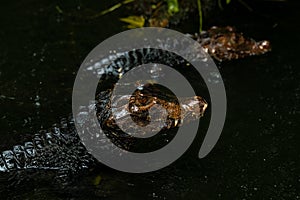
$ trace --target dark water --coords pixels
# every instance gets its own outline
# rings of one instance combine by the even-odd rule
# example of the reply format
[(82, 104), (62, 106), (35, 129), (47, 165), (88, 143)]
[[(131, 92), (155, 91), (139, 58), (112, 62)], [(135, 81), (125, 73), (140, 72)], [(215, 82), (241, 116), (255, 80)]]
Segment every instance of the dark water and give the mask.
[[(197, 140), (186, 154), (172, 165), (159, 171), (146, 174), (126, 174), (102, 167), (80, 178), (73, 187), (65, 190), (55, 186), (50, 179), (37, 175), (30, 184), (20, 186), (20, 188), (8, 189), (1, 193), (1, 198), (30, 199), (78, 199), (95, 198), (118, 199), (292, 199), (300, 199), (300, 150), (299, 146), (300, 86), (300, 64), (298, 52), (300, 44), (299, 5), (298, 1), (255, 1), (251, 3), (254, 11), (250, 12), (236, 2), (225, 13), (218, 13), (204, 25), (234, 25), (246, 34), (258, 39), (270, 39), (273, 49), (270, 54), (220, 64), (220, 71), (224, 79), (228, 101), (228, 109), (226, 123), (220, 139), (213, 151), (205, 158), (201, 160), (197, 159), (197, 152), (201, 144), (201, 139)], [(27, 0), (25, 1), (6, 1), (1, 3), (0, 12), (0, 87), (1, 131), (0, 150), (4, 150), (24, 140), (24, 136), (31, 135), (40, 129), (49, 127), (61, 117), (71, 113), (71, 94), (75, 75), (82, 61), (92, 48), (108, 37), (125, 30), (117, 18), (124, 15), (124, 9), (105, 16), (94, 19), (87, 18), (114, 3), (107, 1), (47, 1)], [(185, 32), (195, 32), (198, 28), (194, 19), (180, 24), (178, 30)], [(6, 176), (1, 174), (1, 189), (6, 187)], [(101, 183), (95, 186), (93, 181), (101, 175)], [(204, 117), (201, 123), (206, 124), (210, 121)], [(55, 6), (59, 6), (63, 13), (59, 13)]]

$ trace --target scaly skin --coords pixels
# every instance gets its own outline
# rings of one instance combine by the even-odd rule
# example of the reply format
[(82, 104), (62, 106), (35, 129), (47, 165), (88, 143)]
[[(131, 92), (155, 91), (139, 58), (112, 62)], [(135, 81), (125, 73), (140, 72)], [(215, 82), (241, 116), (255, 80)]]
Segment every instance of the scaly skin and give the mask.
[(219, 61), (238, 59), (256, 55), (261, 55), (271, 51), (270, 41), (265, 40), (256, 42), (253, 38), (246, 37), (241, 33), (237, 32), (236, 29), (230, 26), (222, 27), (218, 27), (214, 26), (207, 31), (203, 31), (200, 35), (196, 34), (194, 37), (203, 47), (206, 52), (210, 54), (213, 58)]
[[(75, 128), (73, 119), (62, 119), (60, 124), (56, 124), (48, 131), (40, 131), (40, 133), (34, 135), (32, 140), (24, 143), (23, 145), (16, 145), (10, 150), (3, 151), (0, 156), (0, 171), (3, 172), (26, 169), (40, 169), (67, 170), (76, 171), (82, 169), (88, 168), (96, 162), (94, 158), (90, 155), (81, 142)], [(266, 53), (271, 49), (268, 41), (255, 42), (254, 40), (245, 37), (241, 34), (236, 32), (232, 27), (228, 27), (222, 28), (214, 27), (209, 30), (195, 37), (202, 45), (207, 52), (211, 54), (214, 58), (221, 61), (242, 58), (251, 55), (257, 55)], [(167, 120), (165, 124), (166, 129), (174, 128), (184, 123), (200, 118), (203, 114), (207, 106), (206, 101), (200, 97), (192, 97), (185, 99), (184, 105), (180, 107), (178, 104), (155, 96), (147, 97), (145, 104), (145, 99), (140, 98), (142, 94), (136, 94), (135, 98), (128, 96), (118, 97), (121, 103), (118, 107), (120, 113), (124, 111), (126, 114), (123, 118), (135, 116), (143, 118), (144, 112), (148, 110), (155, 105), (159, 104), (168, 111)], [(134, 67), (145, 63), (158, 62), (172, 67), (181, 65), (185, 66), (186, 62), (173, 55), (159, 50), (145, 49), (135, 50), (129, 53), (124, 53), (116, 60), (104, 68), (97, 68), (96, 65), (91, 66), (91, 70), (96, 73), (101, 73), (105, 80), (113, 79), (116, 80), (120, 78), (123, 73), (125, 73)], [(130, 137), (117, 134), (113, 131), (118, 129), (116, 124), (110, 111), (111, 106), (110, 101), (111, 89), (109, 89), (98, 93), (96, 106), (98, 113), (98, 119), (101, 124), (109, 129), (107, 136), (119, 146), (125, 148), (129, 148), (130, 144)], [(146, 115), (146, 119), (137, 121), (140, 125), (147, 124), (149, 120)], [(133, 104), (137, 106), (137, 111), (133, 111)], [(104, 61), (100, 60), (97, 64), (101, 65)], [(107, 138), (103, 138), (104, 146)], [(179, 109), (184, 114), (180, 115)], [(130, 107), (125, 106), (129, 102)]]
[(6, 150), (1, 153), (0, 166), (0, 171), (5, 172), (26, 169), (44, 169), (59, 170), (69, 168), (74, 170), (88, 168), (88, 166), (94, 162), (92, 156), (86, 151), (84, 146), (82, 145), (75, 129), (74, 122), (72, 119), (62, 119), (60, 124), (54, 124), (52, 128), (48, 131), (43, 130), (33, 136), (32, 140), (24, 143), (23, 145), (17, 145), (13, 146), (12, 150)]
[[(95, 160), (93, 158), (87, 151), (81, 142), (74, 125), (74, 120), (72, 119), (62, 119), (60, 124), (56, 124), (48, 131), (40, 131), (40, 133), (34, 135), (32, 141), (29, 141), (22, 145), (16, 145), (10, 150), (1, 152), (0, 167), (0, 171), (7, 172), (17, 170), (27, 169), (72, 170), (77, 170), (89, 168), (91, 165), (95, 164)], [(139, 111), (147, 111), (155, 105), (159, 104), (166, 109), (167, 116), (159, 116), (158, 119), (161, 120), (167, 118), (164, 128), (167, 129), (175, 128), (183, 123), (186, 124), (199, 118), (203, 115), (207, 105), (206, 101), (202, 98), (198, 96), (184, 99), (183, 103), (180, 108), (179, 103), (164, 100), (157, 97), (149, 98), (150, 102), (142, 106), (137, 104), (136, 99), (132, 103), (132, 98), (138, 98), (143, 94), (140, 91), (133, 96), (125, 96), (118, 97), (118, 107), (117, 115), (122, 115), (121, 124), (124, 123), (129, 131), (130, 127), (126, 122), (132, 114), (138, 116)], [(116, 142), (118, 146), (129, 149), (130, 136), (119, 134), (117, 131), (109, 136), (110, 138)], [(115, 119), (111, 113), (106, 117), (100, 113), (98, 118), (101, 119), (101, 124), (111, 130), (111, 132), (118, 129)], [(106, 107), (107, 111), (111, 109), (111, 104), (109, 100), (105, 102), (101, 101), (98, 102), (97, 106), (102, 107)], [(99, 93), (100, 97), (108, 99), (111, 94), (111, 91)], [(128, 108), (128, 100), (130, 105), (134, 103), (138, 110), (134, 112)], [(139, 124), (146, 124), (148, 119), (144, 120), (142, 117), (137, 119)], [(160, 127), (149, 126), (149, 129), (156, 129)], [(105, 147), (105, 142), (102, 146)]]
[[(20, 145), (16, 145), (10, 150), (2, 151), (0, 159), (0, 172), (7, 172), (31, 169), (46, 170), (70, 171), (75, 172), (83, 169), (87, 169), (96, 164), (97, 162), (93, 157), (86, 149), (82, 143), (75, 128), (74, 119), (71, 118), (67, 119), (62, 119), (60, 123), (55, 125), (48, 131), (41, 131), (33, 136), (32, 140)], [(185, 98), (181, 107), (175, 102), (155, 96), (155, 91), (152, 97), (145, 97), (149, 102), (145, 104), (141, 102), (142, 93), (138, 92), (132, 96), (124, 96), (116, 97), (119, 103), (118, 108), (120, 113), (127, 112), (123, 119), (130, 117), (130, 115), (139, 115), (138, 112), (133, 112), (128, 106), (128, 100), (130, 105), (135, 104), (139, 111), (146, 111), (158, 104), (167, 110), (167, 120), (163, 129), (169, 129), (177, 127), (182, 124), (199, 119), (203, 114), (207, 106), (206, 101), (200, 97), (193, 97)], [(106, 143), (109, 138), (118, 146), (129, 150), (132, 143), (131, 136), (120, 132), (111, 114), (111, 98), (112, 89), (110, 88), (99, 92), (96, 96), (96, 104), (90, 107), (97, 109), (98, 120), (101, 125), (107, 128), (106, 134), (108, 138), (102, 138), (103, 144), (103, 148), (107, 148)], [(128, 54), (125, 54), (104, 69), (105, 80), (115, 79), (119, 78), (120, 74), (130, 70), (134, 66), (145, 63), (162, 60), (163, 58), (161, 50), (147, 50), (136, 50)], [(168, 60), (164, 62), (173, 66), (176, 64), (181, 66), (181, 62)], [(89, 112), (90, 106), (81, 108), (83, 115)], [(137, 121), (143, 125), (143, 117)], [(80, 123), (80, 116), (77, 116), (75, 120)], [(122, 66), (122, 70), (118, 69)], [(127, 102), (123, 100), (127, 98)], [(158, 119), (165, 119), (161, 117)], [(172, 55), (167, 56), (172, 57)]]

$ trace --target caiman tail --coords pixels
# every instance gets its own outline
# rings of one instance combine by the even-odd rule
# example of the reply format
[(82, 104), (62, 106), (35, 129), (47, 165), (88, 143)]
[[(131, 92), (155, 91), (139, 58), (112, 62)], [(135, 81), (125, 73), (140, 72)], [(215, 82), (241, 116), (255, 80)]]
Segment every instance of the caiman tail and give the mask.
[(46, 169), (59, 170), (67, 168), (70, 169), (74, 169), (87, 168), (93, 160), (91, 154), (90, 156), (82, 144), (75, 129), (75, 127), (73, 119), (64, 119), (61, 120), (60, 124), (54, 124), (48, 132), (43, 130), (33, 136), (33, 140), (25, 142), (23, 145), (16, 145), (10, 150), (3, 151), (0, 155), (0, 172), (8, 172), (16, 170), (29, 169)]

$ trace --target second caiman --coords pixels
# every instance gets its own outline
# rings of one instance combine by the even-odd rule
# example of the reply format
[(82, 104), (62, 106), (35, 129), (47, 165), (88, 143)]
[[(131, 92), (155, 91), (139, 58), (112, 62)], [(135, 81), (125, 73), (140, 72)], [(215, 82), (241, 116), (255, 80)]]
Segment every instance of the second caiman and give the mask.
[[(23, 170), (53, 170), (58, 171), (59, 176), (67, 176), (71, 173), (75, 173), (83, 169), (87, 169), (96, 164), (97, 162), (82, 143), (75, 128), (74, 119), (72, 117), (61, 119), (60, 123), (54, 125), (48, 130), (41, 130), (37, 133), (33, 135), (32, 140), (13, 146), (11, 150), (5, 150), (0, 155), (0, 172), (11, 172)], [(145, 125), (149, 120), (147, 117), (147, 112), (153, 105), (160, 104), (167, 110), (167, 120), (163, 129), (171, 129), (202, 117), (208, 105), (206, 101), (200, 96), (190, 97), (185, 98), (184, 105), (179, 106), (172, 96), (162, 97), (155, 92), (150, 95), (144, 95), (143, 91), (147, 91), (150, 87), (146, 86), (140, 91), (131, 96), (120, 96), (118, 102), (124, 102), (118, 106), (120, 114), (122, 111), (127, 116), (134, 117), (139, 125)], [(255, 42), (253, 39), (247, 38), (230, 27), (220, 28), (214, 27), (209, 30), (198, 35), (193, 36), (212, 57), (220, 61), (242, 58), (246, 56), (264, 54), (270, 50), (270, 45), (268, 41)], [(108, 130), (106, 132), (107, 138), (103, 138), (103, 148), (107, 148), (106, 142), (109, 138), (112, 141), (118, 146), (128, 150), (132, 147), (133, 138), (119, 130), (111, 114), (111, 97), (112, 87), (98, 92), (96, 96), (96, 102), (93, 108), (97, 110), (98, 119), (100, 124)], [(149, 58), (167, 65), (174, 65), (171, 61), (164, 58), (158, 50), (143, 50), (135, 50), (130, 53), (124, 54), (123, 59), (120, 60), (121, 63), (113, 62), (108, 68), (106, 78), (111, 79), (116, 79), (121, 73), (114, 65), (123, 67), (122, 73), (130, 70), (133, 65), (149, 63)], [(90, 108), (86, 108), (80, 113), (88, 114)], [(134, 105), (135, 109), (127, 105), (126, 102), (130, 105)], [(75, 120), (81, 120), (82, 116), (78, 116), (79, 118)], [(179, 109), (184, 114), (180, 115)]]

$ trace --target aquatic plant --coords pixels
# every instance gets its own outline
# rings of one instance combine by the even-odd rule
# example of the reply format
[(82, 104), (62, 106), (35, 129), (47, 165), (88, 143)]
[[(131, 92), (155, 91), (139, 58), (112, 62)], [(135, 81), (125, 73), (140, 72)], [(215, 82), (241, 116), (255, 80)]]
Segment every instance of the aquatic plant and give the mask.
[(187, 13), (194, 10), (198, 10), (199, 22), (199, 32), (202, 32), (204, 10), (203, 6), (209, 6), (204, 4), (210, 3), (213, 1), (215, 1), (215, 5), (218, 5), (219, 9), (222, 10), (224, 9), (223, 4), (229, 5), (233, 1), (237, 1), (245, 7), (250, 11), (253, 9), (246, 3), (242, 0), (181, 0), (124, 0), (93, 16), (98, 17), (107, 14), (116, 10), (124, 5), (134, 3), (131, 9), (132, 13), (136, 12), (135, 8), (139, 10), (138, 14), (134, 14), (127, 17), (120, 18), (121, 21), (127, 23), (126, 28), (138, 28), (146, 26), (159, 27), (165, 27), (169, 25), (173, 17), (180, 21), (183, 15), (187, 15)]

